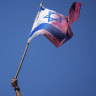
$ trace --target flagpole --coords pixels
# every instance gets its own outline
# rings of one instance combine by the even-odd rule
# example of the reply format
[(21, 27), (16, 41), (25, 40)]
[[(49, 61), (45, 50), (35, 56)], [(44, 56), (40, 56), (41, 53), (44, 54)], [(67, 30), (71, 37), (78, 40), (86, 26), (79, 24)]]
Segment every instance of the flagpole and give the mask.
[(40, 5), (40, 7), (43, 7), (43, 2), (41, 2)]
[(21, 61), (16, 74), (15, 77), (16, 79), (18, 75), (22, 66), (22, 64), (24, 60), (27, 50), (28, 49), (29, 43), (27, 43), (22, 57)]
[[(22, 64), (24, 60), (26, 54), (29, 44), (29, 42), (27, 42), (23, 55), (19, 66), (17, 72), (15, 76), (15, 78), (17, 78), (19, 73), (22, 66)], [(40, 5), (41, 8), (40, 8), (40, 12), (42, 7), (43, 7), (43, 2), (41, 2)], [(39, 13), (37, 17), (37, 19), (40, 13), (39, 11)], [(36, 19), (35, 18), (35, 20), (36, 20)], [(34, 20), (34, 22), (35, 22), (35, 21)]]

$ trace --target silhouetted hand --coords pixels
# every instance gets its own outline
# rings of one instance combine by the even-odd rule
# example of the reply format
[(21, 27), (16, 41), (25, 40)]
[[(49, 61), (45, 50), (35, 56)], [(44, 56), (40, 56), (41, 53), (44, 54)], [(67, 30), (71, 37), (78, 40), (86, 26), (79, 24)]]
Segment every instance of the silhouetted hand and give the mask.
[(11, 86), (15, 88), (18, 87), (18, 83), (17, 78), (13, 78), (11, 82)]

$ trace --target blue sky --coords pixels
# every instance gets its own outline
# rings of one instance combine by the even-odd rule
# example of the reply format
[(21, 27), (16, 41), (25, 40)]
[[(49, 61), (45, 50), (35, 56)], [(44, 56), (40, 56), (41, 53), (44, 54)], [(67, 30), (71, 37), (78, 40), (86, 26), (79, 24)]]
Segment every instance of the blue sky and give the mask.
[[(82, 5), (80, 13), (80, 16), (78, 20), (72, 24), (71, 28), (74, 34), (73, 38), (61, 46), (62, 47), (57, 48), (48, 40), (44, 37), (45, 36), (40, 35), (33, 39), (28, 49), (22, 68), (18, 77), (19, 86), (21, 90), (22, 96), (96, 96), (96, 29), (95, 27), (96, 15), (95, 11), (96, 7), (96, 1), (94, 0), (42, 0), (43, 2), (45, 7), (54, 10), (67, 16), (68, 16), (69, 9), (73, 2), (77, 1), (81, 1)], [(15, 76), (17, 70), (24, 51), (27, 40), (29, 38), (29, 34), (35, 17), (39, 9), (39, 5), (41, 1), (41, 0), (1, 0), (0, 5), (0, 96), (15, 96), (15, 93), (10, 83), (12, 78)]]

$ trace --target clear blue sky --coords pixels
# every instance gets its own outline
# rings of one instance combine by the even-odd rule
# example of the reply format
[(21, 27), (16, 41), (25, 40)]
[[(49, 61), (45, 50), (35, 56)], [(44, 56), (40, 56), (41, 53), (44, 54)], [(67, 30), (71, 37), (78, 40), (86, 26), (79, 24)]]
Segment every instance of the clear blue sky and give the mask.
[[(22, 68), (18, 77), (19, 85), (19, 86), (21, 90), (22, 96), (96, 96), (96, 26), (95, 28), (96, 14), (95, 10), (96, 8), (96, 1), (94, 0), (42, 0), (43, 2), (45, 7), (56, 11), (65, 15), (68, 15), (69, 9), (73, 2), (77, 1), (81, 1), (82, 5), (80, 13), (80, 16), (78, 20), (72, 24), (71, 28), (74, 34), (73, 38), (61, 46), (62, 47), (57, 48), (48, 40), (43, 36), (41, 35), (38, 36), (34, 39), (31, 42), (24, 61)], [(1, 0), (0, 5), (0, 96), (15, 96), (15, 93), (10, 83), (12, 78), (15, 76), (17, 70), (24, 51), (27, 40), (35, 17), (39, 8), (39, 4), (41, 0)]]

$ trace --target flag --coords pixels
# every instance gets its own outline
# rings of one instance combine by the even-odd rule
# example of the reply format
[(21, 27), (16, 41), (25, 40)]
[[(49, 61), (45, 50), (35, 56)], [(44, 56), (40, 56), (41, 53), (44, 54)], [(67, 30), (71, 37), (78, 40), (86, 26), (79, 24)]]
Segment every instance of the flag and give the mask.
[(65, 16), (61, 14), (56, 12), (53, 10), (48, 9), (44, 7), (41, 7), (41, 9), (38, 13), (35, 20), (31, 31), (30, 36), (28, 40), (28, 42), (29, 44), (31, 40), (38, 35), (41, 34), (45, 36), (47, 38), (57, 47), (58, 47), (68, 40), (72, 38), (73, 34), (73, 32), (72, 32), (70, 27), (73, 22), (77, 20), (79, 15), (81, 4), (80, 2), (74, 2), (69, 11), (69, 16)]

